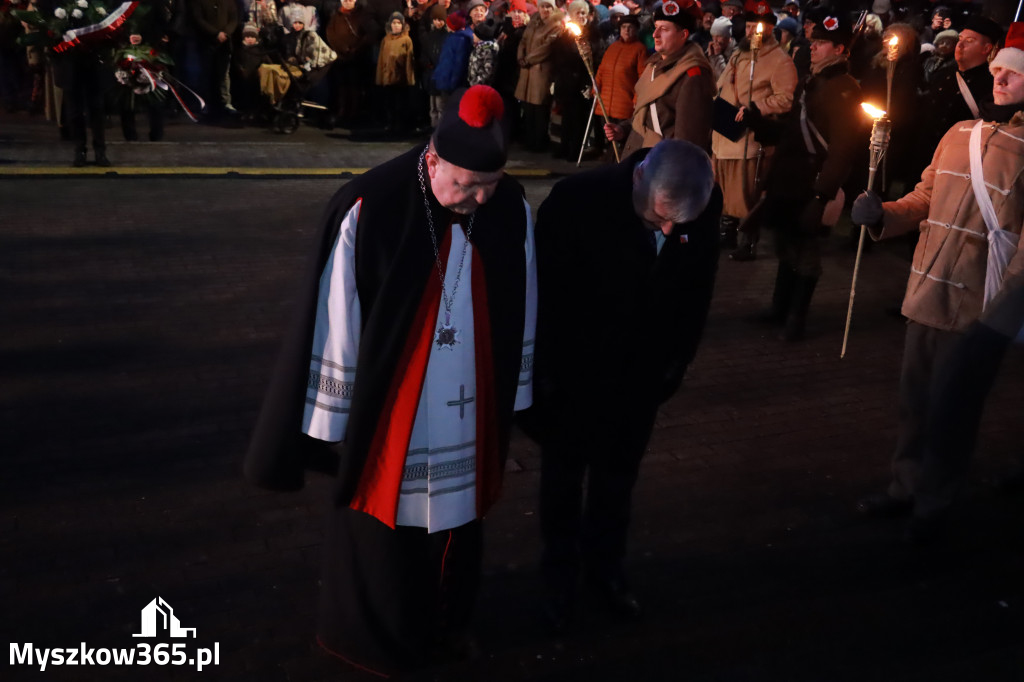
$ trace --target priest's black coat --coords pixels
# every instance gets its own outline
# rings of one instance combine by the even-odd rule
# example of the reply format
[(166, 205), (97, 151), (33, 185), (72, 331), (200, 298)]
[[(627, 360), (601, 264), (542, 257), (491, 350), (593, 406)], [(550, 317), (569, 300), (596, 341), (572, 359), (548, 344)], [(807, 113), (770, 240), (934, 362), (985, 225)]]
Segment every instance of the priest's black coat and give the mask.
[(621, 162), (560, 180), (539, 209), (536, 234), (539, 302), (534, 389), (535, 401), (548, 404), (569, 400), (598, 405), (662, 402), (675, 392), (695, 354), (709, 309), (717, 266), (722, 193), (716, 184), (707, 208), (692, 222), (675, 225), (660, 253), (656, 254), (651, 232), (636, 215), (632, 200), (632, 171), (650, 150), (640, 150)]

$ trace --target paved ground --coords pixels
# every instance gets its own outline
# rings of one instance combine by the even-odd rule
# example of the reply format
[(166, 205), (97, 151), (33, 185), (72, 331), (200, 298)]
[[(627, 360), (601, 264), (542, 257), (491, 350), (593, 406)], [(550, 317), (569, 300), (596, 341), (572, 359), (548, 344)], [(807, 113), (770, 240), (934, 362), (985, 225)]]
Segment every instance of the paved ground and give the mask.
[[(307, 128), (291, 138), (197, 126), (171, 126), (166, 144), (111, 144), (115, 168), (161, 169), (160, 177), (63, 174), (71, 149), (50, 141), (53, 130), (25, 119), (0, 119), (0, 322), (0, 405), (5, 473), (0, 479), (0, 597), (6, 641), (45, 647), (128, 647), (139, 643), (140, 609), (160, 595), (185, 627), (197, 628), (196, 647), (219, 645), (219, 665), (198, 673), (185, 667), (4, 669), (2, 679), (104, 680), (183, 679), (302, 681), (364, 679), (319, 652), (312, 641), (326, 480), (313, 478), (300, 494), (266, 494), (242, 483), (239, 466), (289, 307), (289, 294), (319, 210), (341, 181), (312, 171), (366, 167), (405, 148), (406, 144), (356, 144)], [(899, 299), (908, 266), (898, 247), (874, 248), (862, 268), (853, 336), (846, 360), (838, 360), (852, 259), (844, 239), (835, 238), (829, 251), (807, 342), (785, 346), (744, 321), (767, 299), (776, 263), (770, 256), (746, 265), (723, 260), (706, 337), (683, 388), (662, 410), (638, 486), (629, 568), (648, 616), (636, 625), (615, 624), (585, 600), (577, 632), (556, 643), (542, 634), (536, 606), (538, 454), (531, 441), (516, 437), (502, 502), (487, 523), (486, 575), (478, 611), (482, 659), (426, 672), (416, 680), (617, 680), (1015, 682), (1024, 678), (1024, 500), (1000, 493), (993, 484), (1020, 455), (1021, 356), (1014, 352), (988, 410), (969, 489), (947, 543), (922, 551), (902, 545), (899, 526), (862, 522), (850, 512), (857, 496), (882, 487), (894, 434), (896, 389), (903, 325), (884, 311)], [(535, 206), (564, 166), (516, 154), (515, 165)], [(299, 176), (232, 178), (218, 168), (288, 168)], [(211, 176), (175, 175), (175, 168), (213, 168)]]

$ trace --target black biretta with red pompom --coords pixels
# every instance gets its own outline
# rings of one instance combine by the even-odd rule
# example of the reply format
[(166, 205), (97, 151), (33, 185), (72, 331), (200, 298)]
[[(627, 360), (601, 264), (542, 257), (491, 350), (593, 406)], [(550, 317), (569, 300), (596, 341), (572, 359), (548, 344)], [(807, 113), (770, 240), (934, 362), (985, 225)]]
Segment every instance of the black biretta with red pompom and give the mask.
[(505, 166), (507, 159), (507, 146), (501, 122), (504, 111), (503, 101), (497, 90), (485, 85), (474, 85), (460, 95), (456, 93), (450, 100), (432, 136), (434, 148), (439, 157), (458, 167), (475, 172), (498, 172)]

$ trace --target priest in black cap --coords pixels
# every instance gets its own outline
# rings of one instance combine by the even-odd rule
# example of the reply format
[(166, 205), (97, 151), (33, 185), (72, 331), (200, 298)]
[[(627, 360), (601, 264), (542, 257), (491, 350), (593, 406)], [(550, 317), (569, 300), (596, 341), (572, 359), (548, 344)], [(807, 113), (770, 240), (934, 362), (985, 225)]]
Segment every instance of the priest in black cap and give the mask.
[(349, 182), (332, 198), (315, 241), (315, 254), (303, 277), (296, 320), (290, 327), (246, 458), (246, 478), (258, 485), (282, 491), (302, 487), (305, 469), (324, 469), (336, 477), (324, 547), (324, 568), (318, 641), (323, 648), (357, 666), (384, 673), (467, 652), (469, 624), (479, 582), (482, 519), (499, 493), (512, 415), (532, 403), (532, 350), (536, 311), (532, 220), (520, 185), (504, 174), (506, 142), (501, 129), (502, 99), (492, 87), (477, 85), (452, 100), (428, 144), (417, 147)]

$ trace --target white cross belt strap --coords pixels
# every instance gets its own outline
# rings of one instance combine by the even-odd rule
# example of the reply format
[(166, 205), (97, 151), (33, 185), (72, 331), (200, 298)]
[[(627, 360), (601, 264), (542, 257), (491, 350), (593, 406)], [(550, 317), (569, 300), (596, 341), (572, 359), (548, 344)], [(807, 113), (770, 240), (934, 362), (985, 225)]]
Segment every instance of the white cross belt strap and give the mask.
[(979, 109), (975, 99), (968, 87), (964, 79), (959, 71), (957, 71), (956, 76), (959, 89), (974, 119), (979, 117)]
[[(975, 197), (987, 228), (988, 248), (985, 287), (983, 302), (983, 310), (1000, 290), (1006, 269), (1017, 250), (1019, 235), (1001, 228), (989, 194), (984, 182), (981, 148), (981, 138), (984, 122), (979, 119), (972, 128), (969, 144), (970, 176)], [(1024, 341), (1024, 328), (1017, 334), (1017, 342)]]

